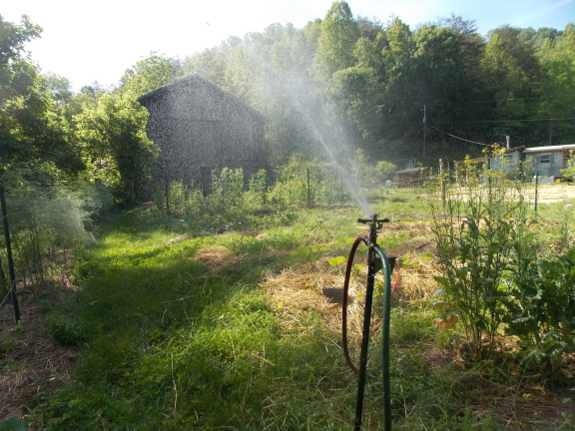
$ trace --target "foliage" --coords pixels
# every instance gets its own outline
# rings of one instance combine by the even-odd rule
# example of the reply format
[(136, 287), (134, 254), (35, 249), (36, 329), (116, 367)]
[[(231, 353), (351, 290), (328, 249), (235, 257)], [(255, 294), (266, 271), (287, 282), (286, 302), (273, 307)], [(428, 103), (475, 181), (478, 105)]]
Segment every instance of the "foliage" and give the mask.
[(381, 160), (383, 161), (378, 161), (376, 166), (375, 169), (381, 181), (384, 181), (389, 179), (393, 173), (397, 170), (397, 166), (391, 162), (385, 161)]
[(575, 152), (571, 151), (569, 160), (566, 168), (561, 170), (563, 177), (570, 180), (574, 180), (575, 178)]
[(360, 35), (358, 24), (354, 19), (347, 1), (334, 1), (331, 6), (320, 26), (320, 32), (317, 43), (316, 61), (319, 72), (323, 79), (329, 81), (334, 72), (352, 66), (354, 61), (353, 54), (353, 49)]
[(1, 422), (0, 423), (0, 431), (26, 431), (28, 428), (26, 424), (26, 422), (19, 418), (15, 417), (11, 417)]
[[(507, 312), (504, 305), (509, 293), (499, 285), (514, 251), (521, 252), (527, 239), (517, 232), (527, 222), (527, 210), (521, 185), (506, 178), (503, 170), (490, 170), (467, 159), (463, 168), (462, 177), (466, 180), (446, 200), (442, 207), (432, 202), (434, 239), (437, 243), (437, 257), (443, 275), (435, 278), (444, 289), (437, 293), (442, 297), (435, 305), (442, 314), (458, 316), (461, 321), (473, 352), (477, 355), (482, 349), (484, 335), (490, 344), (497, 334)], [(516, 243), (509, 240), (515, 234)]]
[(54, 112), (54, 101), (51, 94), (46, 88), (46, 81), (36, 66), (25, 57), (24, 43), (40, 36), (41, 30), (39, 26), (32, 24), (27, 16), (23, 16), (21, 25), (5, 22), (0, 15), (0, 142), (0, 181), (8, 175), (14, 176), (16, 170), (29, 181), (40, 183), (52, 182), (59, 176), (77, 173), (82, 167), (77, 148), (73, 146), (65, 131), (60, 128)]
[(181, 77), (181, 73), (180, 66), (178, 61), (157, 53), (151, 52), (149, 57), (137, 62), (133, 67), (127, 70), (121, 80), (120, 93), (130, 93), (136, 98), (171, 83)]
[(155, 165), (158, 149), (146, 136), (145, 129), (148, 112), (133, 99), (128, 96), (104, 95), (98, 101), (96, 107), (84, 111), (78, 118), (78, 129), (77, 134), (84, 147), (84, 155), (89, 171), (89, 177), (99, 180), (112, 189), (117, 200), (123, 202), (128, 202), (143, 198), (142, 194), (150, 178), (151, 172)]
[(267, 202), (268, 183), (266, 170), (263, 169), (252, 175), (249, 181), (248, 188), (244, 196), (245, 204), (253, 209), (261, 208), (265, 206)]
[[(98, 201), (98, 197), (88, 194), (86, 190), (75, 192), (63, 188), (38, 190), (34, 188), (24, 189), (7, 189), (7, 202), (12, 246), (17, 278), (25, 283), (29, 282), (34, 283), (44, 282), (50, 271), (58, 268), (57, 261), (71, 257), (70, 250), (79, 246), (92, 243), (94, 238), (87, 228), (91, 225), (91, 216), (96, 216), (103, 206)], [(5, 244), (2, 236), (0, 244)]]
[(436, 292), (434, 306), (442, 316), (443, 327), (451, 326), (459, 319), (464, 327), (465, 335), (475, 355), (489, 352), (495, 338), (503, 332), (520, 340), (523, 367), (538, 367), (541, 372), (555, 375), (560, 368), (564, 354), (575, 351), (573, 300), (575, 292), (573, 286), (575, 252), (570, 246), (570, 226), (568, 220), (561, 220), (556, 234), (558, 247), (552, 246), (552, 252), (544, 253), (545, 234), (538, 234), (539, 221), (530, 211), (526, 201), (528, 197), (527, 186), (506, 175), (504, 151), (495, 150), (497, 163), (492, 163), (490, 170), (467, 159), (461, 173), (460, 180), (464, 183), (448, 194), (442, 206), (437, 199), (432, 205), (434, 213), (434, 237), (438, 244), (437, 257), (443, 274), (436, 278), (442, 288)]
[(207, 197), (207, 204), (208, 208), (214, 215), (226, 211), (235, 211), (243, 204), (244, 178), (243, 169), (233, 169), (225, 168), (218, 174), (212, 172), (211, 192)]
[(561, 364), (562, 354), (575, 351), (575, 303), (575, 249), (571, 248), (564, 254), (560, 254), (547, 259), (531, 260), (511, 267), (510, 275), (507, 279), (510, 297), (507, 303), (509, 314), (506, 319), (507, 325), (506, 332), (518, 336), (528, 354), (523, 361), (527, 366), (550, 365), (547, 371), (557, 373)]

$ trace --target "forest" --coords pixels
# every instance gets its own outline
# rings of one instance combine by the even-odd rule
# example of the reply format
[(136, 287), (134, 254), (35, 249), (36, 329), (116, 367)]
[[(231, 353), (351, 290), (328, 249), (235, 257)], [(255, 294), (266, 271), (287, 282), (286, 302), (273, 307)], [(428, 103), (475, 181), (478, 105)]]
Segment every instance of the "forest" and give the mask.
[(509, 135), (513, 146), (566, 145), (575, 141), (575, 29), (572, 23), (564, 29), (498, 27), (482, 38), (473, 23), (455, 15), (411, 29), (397, 17), (385, 22), (353, 15), (347, 2), (335, 1), (323, 19), (312, 20), (301, 30), (289, 24), (272, 24), (261, 32), (231, 38), (212, 48), (176, 60), (155, 52), (126, 71), (115, 88), (102, 88), (97, 82), (74, 93), (67, 78), (44, 72), (26, 56), (26, 42), (41, 37), (41, 27), (24, 16), (19, 24), (1, 21), (0, 49), (0, 181), (7, 184), (25, 180), (39, 185), (66, 183), (79, 178), (93, 182), (95, 178), (114, 191), (117, 201), (129, 200), (129, 185), (150, 175), (158, 149), (145, 137), (146, 111), (135, 101), (138, 97), (195, 71), (257, 109), (269, 119), (266, 132), (269, 166), (283, 165), (293, 153), (313, 158), (323, 153), (313, 129), (336, 131), (351, 149), (361, 149), (368, 160), (386, 160), (402, 168), (410, 159), (418, 163), (435, 165), (437, 159), (462, 160), (466, 155), (479, 156), (486, 146), (503, 143)]
[[(397, 259), (392, 281), (374, 280), (373, 315), (365, 326), (371, 351), (367, 363), (363, 427), (375, 431), (392, 419), (396, 430), (573, 430), (575, 422), (575, 257), (571, 184), (538, 185), (473, 162), (488, 151), (507, 164), (504, 143), (509, 135), (512, 147), (575, 144), (575, 25), (568, 24), (565, 29), (500, 27), (480, 36), (472, 20), (451, 16), (410, 28), (398, 16), (386, 21), (354, 15), (346, 1), (335, 1), (324, 16), (297, 28), (290, 24), (275, 24), (180, 59), (153, 52), (129, 68), (110, 89), (95, 82), (76, 91), (67, 78), (46, 72), (27, 55), (26, 44), (42, 35), (42, 28), (25, 15), (17, 23), (0, 20), (0, 195), (6, 195), (5, 235), (0, 240), (0, 430), (304, 430), (351, 430), (357, 377), (347, 366), (342, 350), (343, 304), (325, 296), (324, 288), (338, 289), (349, 271), (350, 290), (348, 338), (353, 363), (359, 355), (364, 282), (370, 276), (363, 248), (343, 266), (351, 244), (361, 246), (367, 228), (356, 218), (375, 213), (390, 219), (379, 228), (378, 246)], [(266, 116), (267, 167), (247, 178), (241, 168), (212, 171), (209, 194), (192, 183), (155, 184), (159, 147), (146, 136), (148, 113), (137, 98), (196, 72)], [(411, 188), (392, 187), (392, 173), (407, 166), (438, 167), (438, 159), (461, 161), (460, 177), (442, 169)], [(392, 303), (387, 353), (381, 354), (383, 299)], [(383, 411), (382, 376), (390, 377), (390, 414)], [(575, 159), (572, 155), (564, 178), (575, 178)], [(23, 318), (14, 323), (17, 291)]]

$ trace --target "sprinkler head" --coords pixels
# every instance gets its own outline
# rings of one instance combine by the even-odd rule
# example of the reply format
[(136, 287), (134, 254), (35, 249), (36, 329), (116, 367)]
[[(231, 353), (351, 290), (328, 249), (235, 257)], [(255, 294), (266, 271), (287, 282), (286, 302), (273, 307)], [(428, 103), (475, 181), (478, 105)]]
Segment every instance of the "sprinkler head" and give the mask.
[(387, 223), (391, 221), (387, 218), (379, 219), (377, 218), (377, 214), (373, 214), (371, 218), (359, 218), (357, 223), (376, 225), (377, 229), (381, 229), (383, 224), (383, 223)]

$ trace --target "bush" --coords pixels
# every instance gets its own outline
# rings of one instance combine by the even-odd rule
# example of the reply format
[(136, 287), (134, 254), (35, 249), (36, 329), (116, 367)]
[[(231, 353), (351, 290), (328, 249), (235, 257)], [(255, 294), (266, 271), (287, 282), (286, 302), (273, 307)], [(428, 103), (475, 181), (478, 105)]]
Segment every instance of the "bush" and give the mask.
[(575, 178), (575, 152), (571, 150), (570, 154), (570, 158), (568, 162), (567, 168), (561, 170), (563, 177), (570, 180), (574, 180)]
[[(12, 241), (14, 261), (18, 278), (35, 282), (45, 281), (47, 265), (55, 262), (59, 251), (71, 249), (94, 241), (94, 237), (85, 227), (91, 223), (90, 214), (83, 208), (89, 208), (90, 204), (80, 198), (80, 193), (62, 189), (53, 188), (44, 190), (36, 189), (12, 191), (7, 199), (8, 211)], [(102, 207), (92, 202), (92, 209)], [(3, 236), (0, 243), (4, 241)]]
[[(521, 233), (527, 218), (527, 209), (521, 184), (505, 178), (503, 172), (486, 169), (466, 159), (463, 175), (467, 180), (452, 193), (448, 195), (446, 201), (440, 206), (441, 199), (437, 196), (432, 199), (433, 231), (437, 246), (437, 259), (443, 275), (435, 278), (443, 288), (438, 291), (436, 306), (444, 315), (446, 321), (452, 321), (456, 317), (460, 319), (473, 352), (477, 354), (481, 349), (486, 335), (490, 343), (496, 336), (506, 314), (505, 302), (509, 293), (499, 285), (514, 251), (519, 251), (526, 240)], [(513, 234), (516, 241), (511, 241)]]
[(507, 325), (506, 332), (519, 337), (522, 346), (528, 354), (523, 362), (530, 365), (547, 364), (552, 372), (558, 372), (562, 354), (575, 352), (575, 247), (565, 253), (546, 259), (534, 260), (522, 266), (516, 264), (512, 267), (508, 278), (509, 298), (507, 302), (508, 314), (506, 320)]

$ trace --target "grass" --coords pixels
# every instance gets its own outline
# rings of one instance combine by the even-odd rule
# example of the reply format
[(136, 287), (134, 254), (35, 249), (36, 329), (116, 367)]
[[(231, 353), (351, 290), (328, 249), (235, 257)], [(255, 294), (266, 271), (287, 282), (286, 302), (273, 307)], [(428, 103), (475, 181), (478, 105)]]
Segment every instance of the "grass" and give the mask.
[[(116, 214), (110, 222), (98, 228), (98, 244), (77, 253), (73, 278), (80, 287), (63, 308), (54, 307), (45, 322), (58, 343), (73, 346), (79, 355), (71, 381), (56, 389), (44, 385), (30, 404), (35, 410), (29, 421), (30, 429), (71, 430), (351, 430), (355, 407), (356, 376), (346, 366), (341, 347), (339, 307), (321, 297), (321, 286), (341, 282), (344, 266), (329, 266), (328, 259), (348, 253), (349, 245), (339, 240), (366, 232), (354, 222), (363, 215), (356, 207), (348, 207), (302, 210), (288, 214), (263, 214), (258, 220), (224, 233), (194, 237), (185, 225), (154, 212), (139, 210)], [(372, 197), (372, 207), (394, 221), (381, 232), (382, 248), (399, 252), (405, 262), (394, 276), (401, 275), (401, 287), (396, 291), (392, 321), (392, 404), (395, 430), (431, 430), (574, 429), (570, 422), (575, 415), (568, 385), (528, 379), (506, 355), (489, 361), (457, 363), (458, 352), (451, 331), (437, 329), (430, 323), (437, 315), (432, 306), (434, 264), (412, 246), (427, 234), (425, 202), (418, 193), (396, 193)], [(382, 429), (381, 336), (378, 331), (372, 336), (362, 430)], [(547, 234), (557, 235), (562, 225), (543, 209), (539, 221)], [(359, 292), (349, 314), (360, 320), (362, 298)], [(309, 246), (318, 246), (313, 253), (297, 252)], [(350, 339), (358, 346), (359, 333), (354, 331)], [(375, 313), (381, 315), (376, 300)]]

